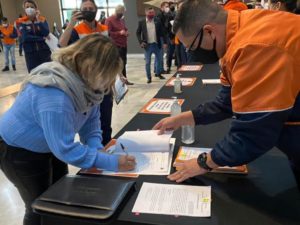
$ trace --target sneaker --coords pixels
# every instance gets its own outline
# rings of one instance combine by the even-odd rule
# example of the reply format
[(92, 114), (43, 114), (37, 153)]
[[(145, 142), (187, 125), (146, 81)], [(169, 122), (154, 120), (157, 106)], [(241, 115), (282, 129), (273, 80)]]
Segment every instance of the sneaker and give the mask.
[(160, 79), (165, 79), (165, 77), (160, 74), (156, 75), (154, 75)]
[(13, 70), (16, 71), (16, 66), (14, 65), (12, 65)]
[(3, 72), (8, 71), (9, 71), (9, 67), (7, 66), (5, 66), (2, 70)]
[(151, 78), (150, 80), (149, 78), (147, 81), (148, 84), (152, 82)]

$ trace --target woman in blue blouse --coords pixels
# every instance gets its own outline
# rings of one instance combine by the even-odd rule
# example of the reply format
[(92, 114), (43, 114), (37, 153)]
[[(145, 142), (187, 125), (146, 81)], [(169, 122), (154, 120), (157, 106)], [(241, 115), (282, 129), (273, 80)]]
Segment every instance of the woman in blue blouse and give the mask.
[[(17, 188), (25, 203), (26, 209), (24, 220), (25, 225), (35, 225), (40, 224), (40, 217), (32, 212), (31, 203), (37, 197), (60, 177), (53, 178), (55, 173), (63, 176), (65, 172), (61, 172), (53, 164), (55, 157), (69, 164), (82, 168), (96, 167), (116, 171), (125, 171), (135, 169), (135, 159), (131, 156), (120, 156), (107, 154), (101, 151), (103, 149), (99, 118), (99, 105), (106, 93), (111, 91), (117, 74), (122, 71), (122, 62), (119, 56), (118, 50), (108, 38), (97, 34), (92, 34), (81, 39), (71, 46), (58, 50), (53, 56), (53, 62), (46, 63), (34, 69), (28, 78), (23, 84), (22, 88), (13, 105), (0, 119), (0, 166), (6, 176)], [(81, 143), (74, 141), (75, 133), (79, 133)]]

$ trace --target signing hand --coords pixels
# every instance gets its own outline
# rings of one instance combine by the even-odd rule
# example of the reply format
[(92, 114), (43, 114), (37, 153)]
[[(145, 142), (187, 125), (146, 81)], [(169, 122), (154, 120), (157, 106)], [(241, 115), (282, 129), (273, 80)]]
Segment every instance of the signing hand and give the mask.
[(174, 166), (178, 169), (179, 169), (178, 171), (168, 176), (168, 179), (172, 181), (176, 181), (178, 183), (182, 182), (189, 178), (207, 173), (207, 170), (204, 169), (199, 166), (197, 162), (197, 158), (192, 159), (188, 160), (187, 160), (183, 162), (177, 163), (175, 161)]
[(129, 171), (135, 169), (136, 164), (135, 157), (133, 156), (127, 155), (129, 156), (125, 155), (122, 155), (119, 157), (118, 166), (119, 171)]

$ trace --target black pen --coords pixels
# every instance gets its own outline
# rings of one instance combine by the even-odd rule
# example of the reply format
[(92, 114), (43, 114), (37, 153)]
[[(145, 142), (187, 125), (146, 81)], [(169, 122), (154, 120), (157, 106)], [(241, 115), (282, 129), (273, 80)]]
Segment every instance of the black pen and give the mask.
[(128, 155), (128, 153), (125, 149), (124, 145), (121, 143), (120, 144), (122, 150), (126, 155), (127, 157)]

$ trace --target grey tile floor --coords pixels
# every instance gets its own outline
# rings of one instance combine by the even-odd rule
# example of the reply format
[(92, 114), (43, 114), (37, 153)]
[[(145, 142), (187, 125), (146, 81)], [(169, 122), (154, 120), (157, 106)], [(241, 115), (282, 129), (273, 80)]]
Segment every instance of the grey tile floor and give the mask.
[[(144, 59), (142, 55), (129, 55), (127, 68), (129, 80), (135, 84), (129, 87), (129, 91), (123, 101), (118, 105), (115, 104), (113, 110), (113, 117), (112, 121), (113, 135), (117, 133), (156, 93), (164, 84), (166, 80), (160, 80), (156, 78), (153, 78), (153, 83), (149, 84), (146, 84), (146, 77), (144, 67)], [(0, 225), (21, 225), (24, 211), (24, 205), (16, 189), (7, 179), (0, 170)], [(22, 57), (17, 56), (17, 71), (3, 72), (0, 70), (0, 89), (20, 82), (25, 79), (28, 73), (26, 69), (24, 56)], [(0, 98), (0, 117), (13, 103), (16, 95), (11, 95)], [(3, 53), (0, 53), (0, 69), (4, 66), (4, 58)], [(76, 173), (79, 168), (70, 167), (70, 173)], [(166, 76), (166, 78), (170, 78), (171, 74)], [(175, 72), (175, 68), (173, 68), (173, 72)]]

